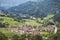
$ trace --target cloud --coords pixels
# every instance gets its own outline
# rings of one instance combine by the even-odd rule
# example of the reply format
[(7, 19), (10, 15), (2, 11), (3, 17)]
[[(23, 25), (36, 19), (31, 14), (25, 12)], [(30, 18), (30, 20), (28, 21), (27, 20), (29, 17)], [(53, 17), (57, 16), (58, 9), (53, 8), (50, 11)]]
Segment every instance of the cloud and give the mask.
[(40, 2), (41, 1), (45, 1), (43, 0), (32, 0), (30, 1)]

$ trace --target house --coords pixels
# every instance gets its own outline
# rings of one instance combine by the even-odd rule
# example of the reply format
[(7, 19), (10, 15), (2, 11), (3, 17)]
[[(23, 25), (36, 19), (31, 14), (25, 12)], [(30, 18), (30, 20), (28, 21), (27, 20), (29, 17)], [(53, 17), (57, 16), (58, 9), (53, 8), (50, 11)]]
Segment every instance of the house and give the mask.
[(23, 27), (15, 28), (10, 28), (11, 32), (14, 32), (22, 34), (28, 33), (29, 34), (39, 34), (39, 31), (35, 29), (31, 28), (33, 27), (21, 26)]
[(26, 25), (21, 26), (23, 27), (14, 28), (10, 28), (11, 32), (15, 32), (18, 33), (23, 34), (27, 32), (32, 29), (31, 27), (27, 27)]
[(11, 32), (18, 32), (18, 28), (10, 28)]
[(39, 30), (42, 31), (48, 31), (56, 33), (57, 31), (57, 27), (54, 25), (48, 25), (47, 27), (43, 27)]
[(17, 32), (15, 33), (26, 34), (24, 33), (28, 34), (26, 33), (31, 34), (41, 34), (43, 31), (52, 32), (56, 33), (57, 31), (57, 27), (54, 25), (48, 25), (47, 27), (43, 27), (39, 29), (34, 29), (30, 26), (23, 25), (22, 27), (14, 28), (10, 28), (11, 32)]
[(40, 34), (40, 31), (35, 29), (32, 29), (28, 31), (30, 32), (28, 33), (33, 34)]

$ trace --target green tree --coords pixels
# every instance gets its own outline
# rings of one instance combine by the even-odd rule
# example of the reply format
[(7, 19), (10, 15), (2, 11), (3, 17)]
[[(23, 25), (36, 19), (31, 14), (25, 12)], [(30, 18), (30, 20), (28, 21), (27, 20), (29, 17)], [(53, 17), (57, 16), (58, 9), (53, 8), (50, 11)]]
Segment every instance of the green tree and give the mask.
[(53, 39), (56, 40), (60, 40), (60, 31), (59, 31), (54, 35)]
[(49, 39), (47, 40), (60, 40), (60, 31), (56, 32), (58, 33), (52, 35), (52, 33)]
[(60, 28), (60, 24), (59, 22), (56, 26)]
[(0, 32), (0, 40), (8, 40), (8, 36), (7, 38), (6, 35)]
[(42, 40), (42, 36), (38, 35), (29, 35), (28, 39), (29, 37), (29, 40)]
[(26, 40), (26, 34), (22, 34), (19, 39), (20, 40)]
[(11, 40), (19, 40), (19, 36), (17, 35), (13, 35)]

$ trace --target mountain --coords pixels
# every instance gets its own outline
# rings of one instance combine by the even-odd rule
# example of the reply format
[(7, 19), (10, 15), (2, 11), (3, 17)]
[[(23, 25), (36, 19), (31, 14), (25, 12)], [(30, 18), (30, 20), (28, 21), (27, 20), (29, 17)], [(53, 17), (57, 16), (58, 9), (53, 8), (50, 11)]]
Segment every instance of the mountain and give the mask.
[(60, 12), (58, 15), (57, 13), (54, 17), (54, 21), (60, 22)]
[[(3, 17), (7, 17), (12, 18), (16, 21), (21, 22), (21, 24), (25, 24), (24, 23), (28, 25), (34, 24), (34, 25), (38, 24), (37, 25), (39, 24), (40, 26), (44, 25), (44, 22), (46, 22), (46, 25), (50, 23), (54, 24), (54, 20), (59, 22), (60, 20), (59, 18), (60, 16), (59, 12), (60, 14), (60, 3), (59, 5), (60, 1), (56, 0), (47, 0), (42, 2), (37, 2), (29, 1), (20, 5), (16, 6), (10, 8), (5, 11), (6, 10), (1, 11), (6, 15), (0, 15)], [(2, 13), (1, 12), (1, 14), (2, 14)], [(48, 16), (48, 14), (49, 14), (49, 15)], [(59, 15), (59, 16), (58, 17), (58, 15)], [(58, 19), (59, 19), (59, 20), (58, 21)]]
[(22, 14), (20, 13), (24, 14), (28, 14), (29, 15), (39, 17), (36, 15), (39, 15), (40, 7), (40, 5), (35, 2), (29, 1), (25, 3), (15, 7), (9, 8), (8, 11), (9, 13), (13, 13)]
[[(31, 16), (37, 17), (42, 17), (43, 16), (44, 17), (48, 14), (56, 14), (58, 10), (59, 12), (60, 10), (60, 3), (59, 5), (60, 1), (58, 0), (48, 0), (41, 2), (37, 2), (29, 1), (20, 5), (9, 8), (8, 11), (10, 13), (23, 14), (27, 14)], [(39, 16), (37, 16), (37, 15), (38, 15)]]
[(23, 11), (26, 12), (26, 10), (31, 9), (29, 8), (33, 9), (36, 5), (36, 3), (31, 1), (27, 2), (23, 4), (13, 7), (12, 7), (8, 9), (10, 12), (19, 13), (23, 13)]

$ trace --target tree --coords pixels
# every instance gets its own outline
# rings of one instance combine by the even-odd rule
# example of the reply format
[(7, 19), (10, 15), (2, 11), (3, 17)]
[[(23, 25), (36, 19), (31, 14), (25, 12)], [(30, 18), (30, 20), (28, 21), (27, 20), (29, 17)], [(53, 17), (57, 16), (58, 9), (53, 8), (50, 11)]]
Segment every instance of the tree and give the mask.
[(38, 35), (29, 35), (29, 40), (42, 40), (42, 36)]
[(47, 40), (60, 40), (60, 31), (56, 32), (58, 33), (52, 35), (52, 33), (49, 39)]
[(59, 13), (54, 16), (54, 21), (60, 22), (60, 13)]
[(26, 34), (22, 34), (19, 39), (20, 40), (26, 40)]
[(7, 38), (6, 35), (0, 32), (0, 40), (8, 40), (8, 36)]
[(55, 25), (60, 28), (60, 23), (59, 23), (57, 24)]
[(19, 40), (19, 36), (17, 35), (13, 35), (12, 38), (12, 40)]

